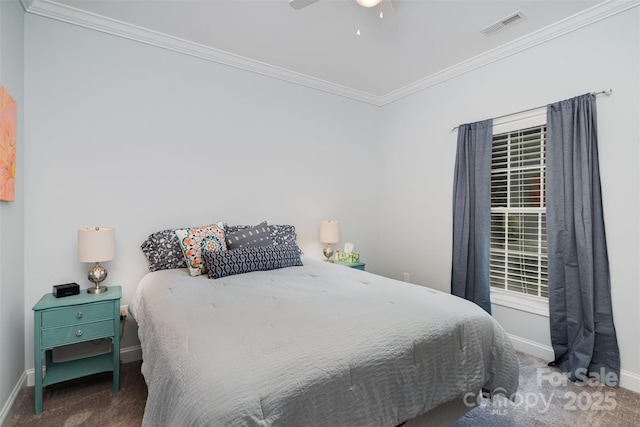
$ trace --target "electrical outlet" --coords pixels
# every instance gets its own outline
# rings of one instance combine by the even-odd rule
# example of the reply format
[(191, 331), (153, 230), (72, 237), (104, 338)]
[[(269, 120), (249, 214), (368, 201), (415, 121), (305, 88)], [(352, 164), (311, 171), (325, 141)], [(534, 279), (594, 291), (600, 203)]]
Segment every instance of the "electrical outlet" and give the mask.
[(128, 317), (128, 305), (122, 305), (120, 308), (120, 317), (122, 321)]
[(406, 282), (410, 282), (410, 274), (411, 273), (405, 272), (403, 274), (403, 281)]

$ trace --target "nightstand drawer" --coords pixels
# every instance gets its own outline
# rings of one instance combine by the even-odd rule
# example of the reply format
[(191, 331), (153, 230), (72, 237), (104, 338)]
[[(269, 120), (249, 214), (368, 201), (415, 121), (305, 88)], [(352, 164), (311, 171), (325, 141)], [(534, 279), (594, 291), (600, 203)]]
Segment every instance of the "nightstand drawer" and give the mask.
[(100, 338), (110, 337), (114, 335), (114, 320), (105, 320), (97, 322), (80, 324), (72, 326), (49, 329), (42, 329), (42, 344), (43, 348), (71, 344), (90, 340)]
[(47, 310), (42, 313), (42, 327), (50, 327), (70, 325), (89, 322), (97, 320), (114, 319), (114, 304), (111, 302), (105, 302), (103, 303), (88, 304), (79, 306), (57, 309)]

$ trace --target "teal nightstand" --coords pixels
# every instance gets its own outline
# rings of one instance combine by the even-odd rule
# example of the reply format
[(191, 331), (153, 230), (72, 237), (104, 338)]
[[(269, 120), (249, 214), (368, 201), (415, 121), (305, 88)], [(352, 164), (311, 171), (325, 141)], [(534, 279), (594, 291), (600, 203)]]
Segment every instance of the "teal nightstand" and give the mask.
[[(113, 393), (119, 392), (120, 315), (121, 286), (109, 286), (106, 292), (99, 294), (89, 294), (85, 291), (79, 295), (57, 298), (50, 294), (45, 294), (34, 307), (34, 354), (35, 386), (35, 414), (41, 414), (43, 403), (43, 387), (56, 383), (102, 372), (113, 371)], [(52, 352), (54, 348), (102, 338), (110, 338), (113, 344), (112, 352), (80, 359), (57, 363), (53, 363)], [(43, 355), (46, 363), (46, 374), (43, 379), (42, 368)]]
[(356, 269), (362, 270), (364, 271), (365, 269), (365, 265), (367, 264), (360, 262), (356, 262), (354, 263), (342, 261), (336, 261), (335, 264), (346, 266)]

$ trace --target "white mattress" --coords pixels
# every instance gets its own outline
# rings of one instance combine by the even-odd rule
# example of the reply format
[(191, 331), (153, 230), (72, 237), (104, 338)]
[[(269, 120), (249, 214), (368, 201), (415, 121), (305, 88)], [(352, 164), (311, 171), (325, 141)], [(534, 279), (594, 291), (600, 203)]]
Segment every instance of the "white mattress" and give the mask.
[(148, 395), (143, 424), (153, 426), (271, 426), (394, 426), (469, 392), (500, 389), (509, 395), (517, 390), (518, 364), (511, 342), (497, 322), (475, 304), (448, 294), (345, 267), (303, 258), (304, 266), (232, 276), (214, 280), (204, 277), (190, 277), (186, 269), (168, 270), (149, 273), (141, 281), (129, 308), (138, 322), (143, 354), (142, 371), (148, 386)]

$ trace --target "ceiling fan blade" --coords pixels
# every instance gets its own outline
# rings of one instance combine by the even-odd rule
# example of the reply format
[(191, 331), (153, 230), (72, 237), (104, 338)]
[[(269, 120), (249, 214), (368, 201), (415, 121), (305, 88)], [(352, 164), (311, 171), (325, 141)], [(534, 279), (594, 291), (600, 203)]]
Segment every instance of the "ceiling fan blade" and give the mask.
[(301, 9), (314, 3), (318, 1), (319, 0), (289, 0), (289, 5), (296, 10)]
[(382, 14), (381, 23), (384, 30), (389, 30), (394, 28), (397, 24), (397, 18), (394, 6), (391, 0), (382, 0), (380, 6), (380, 13)]

